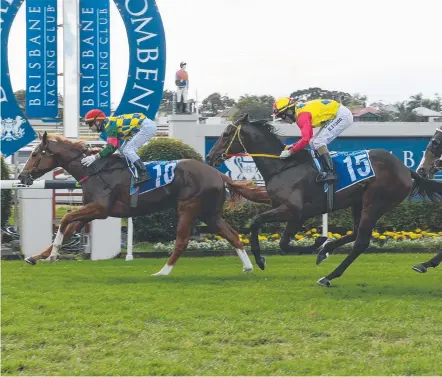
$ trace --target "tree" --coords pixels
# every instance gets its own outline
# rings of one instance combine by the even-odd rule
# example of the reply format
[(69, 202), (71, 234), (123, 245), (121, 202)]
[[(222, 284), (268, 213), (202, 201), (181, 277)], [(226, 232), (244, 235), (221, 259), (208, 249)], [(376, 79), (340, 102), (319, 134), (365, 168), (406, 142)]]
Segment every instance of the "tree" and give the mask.
[(260, 96), (254, 95), (247, 95), (241, 96), (236, 106), (238, 110), (237, 114), (243, 114), (248, 113), (251, 119), (259, 119), (272, 120), (273, 105), (275, 101), (274, 97), (270, 95), (264, 95)]
[(21, 89), (14, 92), (14, 95), (17, 101), (19, 106), (23, 112), (26, 117), (26, 91), (27, 90)]
[(332, 90), (322, 89), (318, 87), (312, 87), (314, 88), (302, 89), (291, 93), (290, 97), (296, 99), (294, 100), (302, 102), (309, 101), (315, 99), (333, 99), (339, 101), (342, 99), (342, 103), (346, 106), (351, 107), (366, 107), (367, 96), (356, 93), (352, 95), (348, 93), (340, 91)]
[(224, 110), (232, 108), (235, 104), (235, 100), (231, 98), (226, 95), (222, 95), (218, 92), (216, 92), (211, 94), (203, 100), (201, 105), (199, 109), (200, 114), (204, 116), (210, 117), (215, 116), (220, 112)]

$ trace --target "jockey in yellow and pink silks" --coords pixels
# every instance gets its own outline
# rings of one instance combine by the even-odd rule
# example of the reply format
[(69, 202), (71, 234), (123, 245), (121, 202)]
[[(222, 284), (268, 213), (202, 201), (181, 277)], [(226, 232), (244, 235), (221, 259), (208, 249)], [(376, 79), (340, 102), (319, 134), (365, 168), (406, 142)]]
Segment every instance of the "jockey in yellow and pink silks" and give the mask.
[[(285, 122), (291, 124), (296, 122), (301, 131), (301, 138), (297, 143), (286, 146), (285, 150), (281, 152), (280, 158), (287, 158), (297, 151), (303, 149), (308, 145), (318, 153), (323, 167), (325, 171), (321, 173), (320, 181), (332, 181), (337, 179), (333, 169), (333, 161), (326, 146), (353, 123), (353, 115), (349, 109), (335, 100), (323, 99), (319, 99), (297, 103), (292, 99), (288, 97), (282, 97), (277, 100), (274, 105), (273, 114), (280, 118)], [(313, 137), (313, 128), (321, 127), (315, 135)]]

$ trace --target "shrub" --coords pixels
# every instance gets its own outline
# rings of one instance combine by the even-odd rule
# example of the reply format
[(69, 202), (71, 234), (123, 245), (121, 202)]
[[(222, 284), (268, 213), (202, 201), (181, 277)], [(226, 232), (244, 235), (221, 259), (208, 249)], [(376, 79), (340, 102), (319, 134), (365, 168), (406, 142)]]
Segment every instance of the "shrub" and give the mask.
[(202, 161), (204, 161), (201, 155), (192, 147), (184, 143), (180, 140), (171, 138), (155, 138), (139, 150), (139, 155), (143, 161), (166, 160), (191, 159)]
[[(1, 227), (4, 227), (7, 223), (11, 214), (12, 196), (12, 190), (1, 190)], [(9, 175), (10, 171), (3, 157), (1, 157), (1, 180), (8, 180), (10, 179)]]
[[(136, 241), (146, 241), (150, 242), (169, 241), (175, 239), (177, 222), (178, 216), (175, 208), (171, 208), (158, 213), (135, 217), (133, 220), (134, 224), (134, 237)], [(152, 140), (146, 145), (139, 150), (140, 156), (143, 161), (193, 159), (203, 161), (202, 157), (195, 149), (179, 140), (170, 138), (158, 138)]]

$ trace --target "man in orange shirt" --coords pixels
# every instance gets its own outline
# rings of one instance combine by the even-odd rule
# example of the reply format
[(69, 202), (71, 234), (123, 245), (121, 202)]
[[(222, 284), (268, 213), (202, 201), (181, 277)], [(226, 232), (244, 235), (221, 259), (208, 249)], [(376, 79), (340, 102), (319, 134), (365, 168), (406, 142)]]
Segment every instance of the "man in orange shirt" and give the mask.
[[(187, 66), (185, 62), (180, 62), (180, 70), (176, 71), (175, 83), (177, 87), (177, 112), (185, 113), (187, 110), (187, 100), (189, 83), (188, 74), (186, 70)], [(181, 100), (183, 100), (183, 104), (181, 108)]]

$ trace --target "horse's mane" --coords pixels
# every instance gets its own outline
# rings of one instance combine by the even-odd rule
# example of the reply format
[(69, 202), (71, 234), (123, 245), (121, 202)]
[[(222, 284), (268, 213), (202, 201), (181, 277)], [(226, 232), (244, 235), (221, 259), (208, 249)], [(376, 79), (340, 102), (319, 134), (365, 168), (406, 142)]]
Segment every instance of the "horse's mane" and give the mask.
[(50, 135), (49, 137), (48, 135), (48, 140), (51, 140), (58, 143), (66, 144), (70, 145), (73, 149), (75, 149), (79, 151), (84, 151), (86, 148), (84, 141), (80, 140), (72, 140), (65, 137), (61, 135)]
[(271, 134), (277, 136), (277, 138), (280, 134), (279, 130), (271, 124), (266, 120), (252, 120), (254, 121), (249, 121), (249, 124), (261, 127), (262, 128)]

